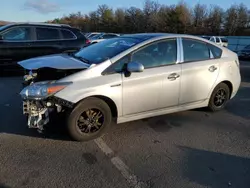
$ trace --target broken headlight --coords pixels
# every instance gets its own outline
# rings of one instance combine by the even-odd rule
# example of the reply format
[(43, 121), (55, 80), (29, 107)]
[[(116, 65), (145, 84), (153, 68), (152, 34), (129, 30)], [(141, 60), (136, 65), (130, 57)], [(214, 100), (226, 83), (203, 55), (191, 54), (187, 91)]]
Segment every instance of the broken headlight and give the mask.
[(58, 82), (60, 83), (45, 81), (47, 82), (38, 82), (24, 88), (20, 93), (23, 99), (44, 99), (60, 91), (72, 83), (70, 82)]

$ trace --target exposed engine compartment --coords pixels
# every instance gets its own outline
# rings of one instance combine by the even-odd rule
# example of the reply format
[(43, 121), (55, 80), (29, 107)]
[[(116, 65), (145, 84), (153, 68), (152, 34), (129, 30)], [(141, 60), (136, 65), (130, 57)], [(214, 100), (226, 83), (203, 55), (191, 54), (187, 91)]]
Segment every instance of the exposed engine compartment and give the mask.
[(43, 81), (50, 80), (58, 80), (65, 77), (75, 73), (84, 70), (82, 69), (59, 69), (44, 67), (46, 68), (41, 68), (37, 70), (31, 70), (33, 71), (26, 70), (25, 72), (27, 73), (24, 75), (24, 79), (23, 86), (25, 86), (30, 85), (31, 83)]

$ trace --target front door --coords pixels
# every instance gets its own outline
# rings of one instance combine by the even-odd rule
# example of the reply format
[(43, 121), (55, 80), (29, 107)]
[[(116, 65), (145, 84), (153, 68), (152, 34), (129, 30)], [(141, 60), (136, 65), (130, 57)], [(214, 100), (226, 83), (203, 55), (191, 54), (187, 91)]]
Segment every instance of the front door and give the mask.
[(169, 40), (160, 41), (152, 43), (138, 50), (131, 55), (131, 62), (136, 62), (140, 63), (144, 66), (145, 70), (139, 73), (131, 73), (129, 76), (123, 73), (123, 115), (129, 115), (141, 113), (168, 107), (177, 106), (178, 104), (180, 81), (179, 77), (181, 73), (181, 69), (179, 64), (176, 64), (177, 50), (177, 44), (176, 39), (167, 39)]
[(18, 27), (14, 27), (7, 30), (3, 33), (1, 34), (3, 38), (3, 39), (0, 43), (0, 65), (3, 66), (3, 69), (11, 64), (16, 65), (16, 62), (26, 59), (29, 57), (30, 50), (29, 43), (31, 39), (31, 27), (19, 26)]
[(202, 41), (184, 38), (182, 39), (183, 43), (184, 61), (181, 65), (182, 72), (181, 79), (180, 103), (180, 105), (192, 103), (197, 102), (201, 102), (205, 100), (209, 97), (209, 94), (215, 83), (219, 73), (219, 59), (214, 59), (212, 52), (210, 50), (208, 45)]

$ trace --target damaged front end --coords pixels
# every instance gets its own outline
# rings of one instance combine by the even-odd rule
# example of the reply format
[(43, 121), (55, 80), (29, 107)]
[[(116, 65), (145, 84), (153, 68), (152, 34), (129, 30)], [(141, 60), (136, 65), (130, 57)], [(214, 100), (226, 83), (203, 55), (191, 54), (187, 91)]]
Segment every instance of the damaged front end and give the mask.
[(73, 108), (73, 104), (72, 103), (56, 97), (53, 95), (66, 87), (72, 83), (70, 82), (58, 83), (55, 81), (46, 81), (44, 82), (40, 82), (32, 83), (28, 86), (23, 89), (20, 94), (22, 96), (23, 102), (23, 114), (27, 116), (28, 123), (28, 127), (31, 128), (35, 128), (39, 130), (39, 131), (43, 131), (44, 130), (44, 126), (48, 124), (53, 113), (54, 114), (62, 113), (69, 109)]
[(18, 63), (18, 64), (25, 69), (26, 74), (23, 81), (23, 89), (20, 93), (23, 100), (23, 113), (27, 116), (28, 122), (28, 127), (32, 128), (36, 128), (41, 131), (44, 130), (44, 126), (50, 122), (51, 117), (53, 114), (57, 115), (73, 107), (73, 104), (69, 102), (58, 98), (54, 95), (73, 83), (71, 82), (63, 82), (57, 81), (73, 74), (89, 68), (90, 64), (85, 63), (76, 58), (70, 56), (66, 54), (59, 54), (55, 55), (46, 56), (25, 60)]

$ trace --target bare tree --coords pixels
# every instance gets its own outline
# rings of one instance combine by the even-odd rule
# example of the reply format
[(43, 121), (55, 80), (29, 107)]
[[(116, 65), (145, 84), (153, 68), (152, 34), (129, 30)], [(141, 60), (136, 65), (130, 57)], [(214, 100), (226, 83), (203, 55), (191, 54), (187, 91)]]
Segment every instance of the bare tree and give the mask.
[(145, 31), (147, 32), (151, 32), (156, 31), (157, 23), (156, 25), (158, 13), (160, 6), (160, 4), (155, 1), (150, 0), (146, 0), (144, 6), (143, 10), (144, 16), (144, 21)]
[(192, 17), (190, 9), (189, 9), (187, 4), (183, 2), (181, 2), (178, 4), (177, 5), (175, 9), (178, 17), (179, 24), (178, 31), (180, 33), (188, 33), (191, 26), (191, 21)]
[(193, 26), (194, 26), (193, 28), (195, 33), (200, 34), (204, 34), (206, 29), (205, 28), (205, 23), (207, 19), (208, 13), (207, 14), (208, 10), (207, 12), (207, 6), (199, 3), (197, 4), (196, 4), (193, 10)]
[(207, 33), (213, 35), (220, 35), (222, 30), (223, 24), (223, 19), (224, 13), (223, 9), (216, 5), (211, 5), (209, 13), (206, 24), (207, 29), (208, 29)]
[(115, 15), (114, 18), (115, 22), (116, 32), (121, 33), (122, 33), (126, 32), (125, 27), (125, 10), (124, 10), (120, 8), (119, 8), (115, 11)]
[(130, 33), (143, 32), (144, 32), (144, 25), (143, 20), (144, 16), (142, 10), (138, 8), (134, 7), (130, 7), (130, 8), (126, 10), (126, 14), (125, 18), (126, 22), (126, 31)]
[(184, 33), (195, 34), (222, 35), (243, 35), (245, 30), (250, 27), (250, 10), (243, 4), (236, 4), (225, 10), (213, 4), (208, 10), (207, 6), (199, 3), (192, 8), (191, 8), (183, 1), (179, 2), (178, 4), (169, 6), (164, 4), (160, 4), (154, 0), (146, 0), (142, 9), (134, 7), (123, 9), (119, 8), (113, 11), (113, 9), (106, 5), (100, 5), (97, 10), (84, 15), (80, 12), (70, 14), (61, 18), (54, 19), (51, 23), (62, 23), (71, 25), (85, 31), (95, 31), (112, 32), (125, 33), (148, 32), (161, 32)]

